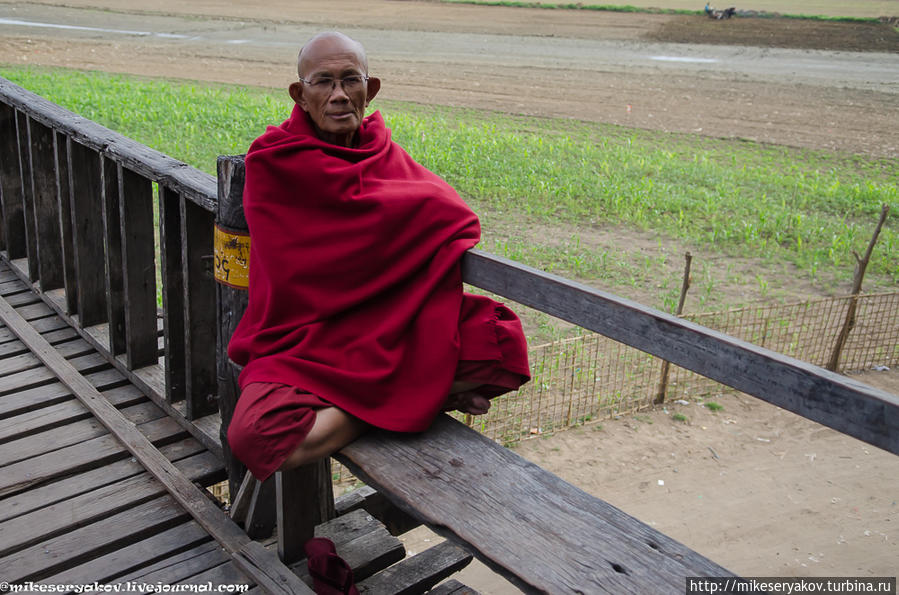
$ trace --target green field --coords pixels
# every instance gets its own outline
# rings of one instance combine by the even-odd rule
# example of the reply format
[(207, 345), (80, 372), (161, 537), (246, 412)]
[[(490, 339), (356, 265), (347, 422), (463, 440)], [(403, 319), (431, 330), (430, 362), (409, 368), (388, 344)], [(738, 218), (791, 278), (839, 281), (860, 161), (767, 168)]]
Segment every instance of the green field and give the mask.
[[(892, 210), (869, 268), (866, 289), (894, 289), (899, 279), (899, 166), (896, 161), (681, 134), (661, 133), (579, 121), (510, 116), (489, 112), (379, 101), (374, 107), (382, 110), (396, 140), (417, 159), (449, 181), (481, 216), (485, 228), (482, 248), (670, 310), (677, 299), (682, 249), (691, 249), (696, 257), (691, 311), (717, 309), (746, 301), (796, 297), (790, 286), (801, 281), (816, 293), (841, 293), (848, 289), (855, 263), (851, 251), (863, 252), (884, 203)], [(71, 110), (203, 170), (214, 174), (216, 155), (242, 153), (267, 124), (278, 124), (288, 115), (291, 104), (284, 91), (171, 81), (65, 70), (0, 67), (3, 76)], [(640, 239), (644, 249), (634, 247), (634, 238)]]

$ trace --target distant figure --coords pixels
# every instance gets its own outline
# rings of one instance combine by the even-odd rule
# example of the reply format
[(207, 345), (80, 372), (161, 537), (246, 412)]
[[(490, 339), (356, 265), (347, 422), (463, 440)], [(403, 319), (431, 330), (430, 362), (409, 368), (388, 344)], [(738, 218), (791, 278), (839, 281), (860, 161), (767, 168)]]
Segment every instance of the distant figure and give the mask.
[(289, 119), (256, 139), (247, 153), (244, 207), (251, 238), (249, 305), (229, 344), (229, 357), (244, 368), (240, 377), (241, 393), (228, 432), (230, 448), (261, 482), (278, 469), (290, 469), (331, 455), (372, 426), (394, 431), (418, 432), (426, 429), (440, 411), (454, 409), (476, 415), (486, 413), (493, 397), (515, 389), (529, 379), (526, 344), (520, 321), (510, 309), (483, 296), (463, 294), (460, 258), (480, 240), (479, 218), (445, 181), (416, 162), (394, 142), (379, 112), (365, 116), (365, 109), (380, 89), (380, 79), (369, 75), (366, 54), (360, 43), (333, 31), (317, 35), (304, 46), (298, 55), (298, 79), (288, 89), (295, 104)]

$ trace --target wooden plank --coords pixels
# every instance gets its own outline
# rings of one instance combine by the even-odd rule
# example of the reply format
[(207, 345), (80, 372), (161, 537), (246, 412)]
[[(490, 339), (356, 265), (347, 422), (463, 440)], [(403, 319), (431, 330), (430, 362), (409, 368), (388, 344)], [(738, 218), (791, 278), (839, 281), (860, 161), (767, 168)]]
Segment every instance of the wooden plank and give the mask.
[(127, 575), (116, 579), (119, 583), (130, 581), (148, 584), (160, 584), (173, 585), (199, 573), (220, 565), (230, 560), (228, 554), (215, 542), (206, 542), (198, 545), (185, 552), (180, 553), (155, 563), (136, 570)]
[(153, 190), (150, 181), (129, 169), (119, 166), (120, 223), (121, 229), (125, 316), (126, 358), (128, 368), (133, 369), (158, 363), (156, 288), (153, 209)]
[(170, 496), (166, 495), (75, 530), (12, 553), (0, 559), (0, 575), (10, 582), (35, 581), (59, 572), (65, 568), (118, 549), (183, 522), (188, 515)]
[[(16, 416), (0, 419), (0, 443), (29, 436), (36, 433), (58, 428), (63, 432), (67, 429), (59, 427), (90, 417), (89, 411), (75, 398), (67, 401), (23, 413)], [(131, 384), (104, 392), (104, 396), (117, 408), (128, 407), (148, 400), (144, 394)]]
[(589, 495), (445, 415), (440, 415), (428, 432), (418, 435), (399, 435), (381, 431), (371, 432), (343, 449), (338, 456), (360, 478), (439, 533), (463, 545), (485, 563), (523, 589), (548, 592), (621, 593), (672, 592), (683, 588), (683, 576), (730, 576), (725, 569), (603, 501)]
[(68, 168), (73, 244), (79, 324), (85, 327), (106, 321), (106, 297), (102, 218), (97, 216), (97, 210), (101, 208), (103, 192), (103, 178), (99, 153), (68, 137)]
[[(13, 392), (47, 384), (55, 380), (55, 376), (48, 368), (42, 367), (15, 373), (0, 377), (0, 396)], [(96, 353), (86, 355), (74, 358), (71, 363), (78, 371), (86, 374), (107, 368), (109, 364), (103, 357)]]
[(0, 103), (0, 198), (2, 198), (3, 238), (5, 248), (10, 259), (20, 258), (26, 255), (26, 244), (24, 218), (24, 209), (22, 199), (22, 182), (17, 137), (16, 110), (5, 103)]
[(28, 119), (28, 131), (31, 156), (31, 180), (36, 232), (36, 255), (37, 273), (42, 290), (56, 289), (63, 286), (62, 254), (57, 195), (57, 161), (54, 143), (54, 130), (36, 121)]
[(185, 273), (182, 261), (181, 230), (181, 197), (169, 188), (160, 186), (159, 199), (160, 250), (163, 304), (165, 351), (166, 398), (169, 403), (183, 401), (186, 397), (186, 371), (184, 322), (185, 298), (183, 278)]
[[(0, 556), (9, 555), (15, 550), (22, 549), (126, 510), (167, 493), (164, 485), (146, 472), (97, 489), (68, 500), (19, 516), (0, 525)], [(225, 476), (220, 462), (211, 453), (205, 452), (174, 463), (175, 467), (193, 481), (206, 485)]]
[[(153, 568), (158, 564), (171, 564), (170, 559), (177, 559), (181, 556), (190, 556), (195, 549), (213, 549), (220, 553), (220, 548), (196, 522), (188, 521), (138, 542), (93, 559), (73, 568), (67, 568), (58, 574), (44, 579), (44, 584), (91, 584), (95, 581), (104, 584), (115, 582), (121, 584), (131, 581), (152, 584), (173, 584), (172, 582), (158, 581), (143, 580), (143, 568)], [(186, 548), (191, 548), (184, 552), (180, 552)]]
[(335, 501), (335, 511), (338, 516), (343, 515), (355, 510), (363, 510), (384, 524), (391, 535), (400, 535), (421, 525), (421, 522), (398, 508), (380, 493), (370, 486), (363, 486), (350, 492), (337, 497)]
[[(80, 337), (74, 329), (67, 327), (44, 334), (45, 340), (54, 345), (74, 340)], [(16, 339), (14, 339), (4, 342), (0, 340), (0, 360), (10, 357), (23, 354), (29, 351), (26, 346)]]
[[(0, 417), (5, 417), (17, 415), (73, 398), (70, 390), (61, 383), (57, 382), (17, 392), (4, 396), (0, 403)], [(87, 374), (86, 378), (100, 390), (105, 390), (119, 386), (128, 381), (115, 369), (106, 369), (101, 371)]]
[(68, 168), (69, 159), (67, 137), (62, 133), (56, 132), (54, 136), (54, 143), (57, 161), (56, 175), (59, 224), (61, 239), (62, 261), (66, 303), (65, 311), (70, 314), (77, 314), (78, 310), (77, 301), (78, 296), (73, 243), (71, 199), (69, 184), (70, 175)]
[(221, 585), (253, 585), (255, 582), (249, 579), (230, 561), (214, 567), (182, 580), (179, 584), (186, 585), (194, 585), (203, 586), (208, 584)]
[(211, 305), (215, 303), (215, 285), (212, 274), (214, 217), (190, 201), (181, 201), (181, 238), (185, 312), (184, 317), (187, 418), (191, 420), (219, 410), (214, 398), (217, 393), (216, 366), (216, 310)]
[[(116, 482), (145, 472), (144, 468), (134, 459), (128, 458), (112, 462), (100, 467), (77, 473), (51, 483), (35, 487), (25, 492), (0, 500), (0, 521), (5, 521), (45, 506), (49, 506)], [(186, 438), (179, 441), (159, 447), (160, 452), (173, 462), (204, 451), (202, 445), (192, 438)]]
[(331, 467), (329, 457), (285, 472), (279, 471), (275, 473), (275, 483), (278, 535), (278, 556), (288, 564), (304, 558), (303, 548), (306, 541), (314, 536), (315, 527), (335, 517), (334, 500), (332, 488)]
[[(73, 473), (78, 473), (97, 466), (107, 464), (129, 456), (127, 449), (114, 437), (109, 434), (4, 467), (0, 479), (0, 496), (7, 496)], [(178, 424), (168, 417), (164, 417), (145, 424), (139, 428), (154, 443), (163, 444), (185, 438), (185, 432)]]
[(428, 595), (478, 595), (478, 592), (458, 581), (454, 579), (451, 579), (439, 585), (432, 590), (428, 591)]
[(89, 147), (96, 151), (100, 151), (145, 177), (159, 182), (186, 196), (190, 200), (211, 212), (215, 209), (216, 186), (215, 179), (209, 175), (89, 120), (67, 110), (3, 78), (0, 82), (0, 97), (8, 104), (28, 113), (31, 117)]
[(396, 564), (362, 581), (356, 581), (359, 591), (368, 595), (385, 595), (423, 593), (444, 579), (467, 566), (472, 561), (472, 555), (449, 542), (443, 542), (427, 549)]
[[(107, 434), (107, 429), (99, 422), (94, 417), (69, 424), (61, 429), (55, 429), (33, 435), (6, 443), (0, 451), (0, 466), (9, 465), (16, 462), (48, 453)], [(121, 414), (133, 424), (142, 424), (163, 418), (165, 414), (152, 402), (147, 401), (124, 409)]]
[[(264, 482), (253, 482), (253, 487), (243, 521), (243, 527), (249, 537), (256, 540), (272, 536), (277, 519), (276, 494), (276, 477), (270, 477)], [(238, 522), (232, 513), (231, 518)]]
[(466, 282), (550, 314), (644, 351), (893, 453), (899, 455), (899, 397), (821, 368), (746, 342), (614, 295), (483, 252), (471, 251), (463, 258), (463, 277)]
[(16, 116), (17, 136), (20, 159), (19, 160), (21, 174), (26, 246), (26, 253), (28, 260), (28, 274), (31, 281), (37, 280), (38, 274), (37, 259), (36, 220), (31, 180), (31, 161), (30, 140), (28, 134), (28, 116), (22, 112), (17, 112)]
[[(6, 375), (43, 366), (38, 358), (29, 352), (13, 356), (6, 357), (0, 360), (0, 376)], [(70, 341), (58, 344), (55, 347), (66, 359), (85, 355), (93, 352), (94, 348), (82, 339), (78, 338)]]
[(100, 202), (102, 225), (104, 236), (106, 264), (104, 268), (106, 288), (106, 316), (108, 336), (108, 351), (114, 356), (125, 352), (125, 319), (123, 258), (120, 213), (120, 169), (113, 160), (101, 156), (100, 160), (102, 183), (102, 193)]
[[(72, 391), (110, 431), (116, 438), (122, 442), (150, 473), (166, 485), (174, 498), (231, 554), (235, 564), (259, 584), (276, 592), (310, 592), (307, 588), (274, 557), (259, 551), (255, 544), (211, 502), (203, 492), (199, 489), (153, 446), (152, 442), (107, 401), (68, 361), (63, 358), (0, 297), (0, 318), (6, 326), (13, 330)], [(20, 463), (8, 466), (14, 469)]]

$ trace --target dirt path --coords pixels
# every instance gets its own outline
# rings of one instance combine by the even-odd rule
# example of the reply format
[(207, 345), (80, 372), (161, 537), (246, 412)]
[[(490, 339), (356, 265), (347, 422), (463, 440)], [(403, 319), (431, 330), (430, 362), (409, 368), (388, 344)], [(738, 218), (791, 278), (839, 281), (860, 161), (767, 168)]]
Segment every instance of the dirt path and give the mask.
[[(0, 62), (44, 64), (285, 88), (293, 77), (290, 66), (300, 41), (322, 28), (342, 27), (369, 47), (372, 70), (384, 79), (382, 98), (464, 106), (551, 117), (561, 117), (723, 137), (734, 137), (794, 146), (832, 149), (883, 157), (899, 157), (899, 53), (777, 49), (730, 45), (690, 45), (670, 42), (705, 35), (689, 29), (716, 27), (719, 36), (723, 25), (701, 18), (685, 21), (680, 17), (599, 12), (496, 8), (421, 2), (346, 0), (338, 13), (325, 1), (304, 2), (302, 14), (284, 0), (260, 7), (210, 0), (192, 3), (159, 0), (143, 3), (107, 0), (74, 0), (63, 5), (0, 3)], [(806, 24), (810, 28), (784, 33), (785, 39), (812, 41), (837, 38)], [(861, 32), (849, 36), (855, 44), (870, 38)], [(36, 24), (63, 24), (81, 29), (47, 28)], [(744, 35), (755, 27), (738, 23)]]

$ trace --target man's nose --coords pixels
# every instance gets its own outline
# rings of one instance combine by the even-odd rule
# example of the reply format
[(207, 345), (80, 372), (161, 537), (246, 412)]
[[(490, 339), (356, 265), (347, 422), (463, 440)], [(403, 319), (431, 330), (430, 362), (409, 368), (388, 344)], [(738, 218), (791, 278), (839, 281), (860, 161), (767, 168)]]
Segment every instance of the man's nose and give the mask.
[(341, 81), (335, 79), (329, 98), (330, 102), (331, 101), (341, 102), (350, 100), (344, 89)]

